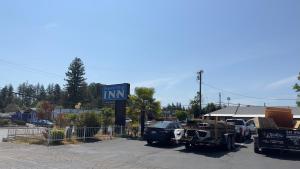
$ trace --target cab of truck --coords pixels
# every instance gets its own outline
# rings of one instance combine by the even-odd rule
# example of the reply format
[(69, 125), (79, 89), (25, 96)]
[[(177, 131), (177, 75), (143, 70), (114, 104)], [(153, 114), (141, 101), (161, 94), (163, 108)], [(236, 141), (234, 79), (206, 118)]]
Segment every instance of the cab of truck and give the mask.
[(245, 121), (246, 120), (240, 119), (227, 119), (226, 122), (231, 124), (235, 126), (236, 136), (236, 138), (242, 142), (246, 139), (251, 139), (251, 133), (250, 129), (247, 125)]

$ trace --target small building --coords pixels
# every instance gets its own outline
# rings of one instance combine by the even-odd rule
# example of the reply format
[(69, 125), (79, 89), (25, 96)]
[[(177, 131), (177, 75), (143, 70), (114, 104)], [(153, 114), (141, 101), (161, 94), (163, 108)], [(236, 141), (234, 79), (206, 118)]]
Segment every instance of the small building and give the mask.
[[(247, 120), (256, 117), (265, 117), (265, 111), (266, 107), (262, 106), (229, 106), (216, 111), (210, 113), (205, 115), (205, 117), (209, 117), (213, 119), (217, 116), (219, 120), (225, 120), (229, 118), (236, 118), (243, 119)], [(289, 108), (293, 111), (292, 112), (294, 119), (300, 119), (300, 108), (298, 107), (285, 107), (281, 106), (280, 108)]]
[(27, 110), (23, 112), (17, 111), (19, 112), (14, 113), (11, 117), (12, 120), (15, 120), (27, 122), (33, 122), (38, 120), (37, 113), (36, 111), (29, 109), (31, 110)]

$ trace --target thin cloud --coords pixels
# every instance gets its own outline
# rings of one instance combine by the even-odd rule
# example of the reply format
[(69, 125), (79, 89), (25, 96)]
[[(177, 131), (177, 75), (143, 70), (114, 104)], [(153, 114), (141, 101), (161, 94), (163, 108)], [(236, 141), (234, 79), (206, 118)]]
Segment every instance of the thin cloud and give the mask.
[(297, 79), (298, 75), (292, 75), (294, 76), (287, 77), (283, 79), (281, 79), (277, 81), (271, 83), (266, 86), (266, 89), (272, 89), (270, 90), (281, 88), (279, 87), (290, 86), (297, 82)]
[(48, 23), (43, 26), (45, 28), (43, 29), (49, 30), (54, 29), (58, 27), (58, 24), (53, 22), (52, 23)]
[(172, 78), (160, 78), (149, 80), (142, 81), (140, 82), (132, 83), (133, 90), (136, 87), (154, 87), (152, 88), (162, 87), (166, 89), (170, 88), (181, 82), (190, 76), (187, 75), (185, 75), (181, 76)]

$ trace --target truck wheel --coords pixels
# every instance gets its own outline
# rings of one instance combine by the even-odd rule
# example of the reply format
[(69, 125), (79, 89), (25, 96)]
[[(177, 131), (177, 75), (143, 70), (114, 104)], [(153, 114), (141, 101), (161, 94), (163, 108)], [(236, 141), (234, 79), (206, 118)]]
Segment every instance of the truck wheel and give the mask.
[(235, 148), (235, 138), (233, 136), (231, 139), (231, 146), (232, 150), (235, 150), (236, 146)]
[(245, 142), (245, 136), (241, 136), (240, 138), (240, 142), (243, 143)]
[(228, 136), (226, 144), (226, 147), (225, 147), (227, 151), (231, 151), (232, 145), (232, 140), (230, 136)]
[(189, 151), (192, 150), (192, 145), (188, 143), (185, 144), (185, 149)]
[(247, 137), (248, 140), (251, 140), (252, 135), (250, 131)]
[(147, 140), (147, 144), (150, 145), (152, 145), (153, 141), (151, 140)]
[(254, 146), (254, 151), (255, 153), (260, 154), (261, 153), (258, 147), (256, 146)]
[(254, 137), (254, 152), (258, 154), (261, 154), (261, 151), (259, 150), (258, 141), (256, 137)]

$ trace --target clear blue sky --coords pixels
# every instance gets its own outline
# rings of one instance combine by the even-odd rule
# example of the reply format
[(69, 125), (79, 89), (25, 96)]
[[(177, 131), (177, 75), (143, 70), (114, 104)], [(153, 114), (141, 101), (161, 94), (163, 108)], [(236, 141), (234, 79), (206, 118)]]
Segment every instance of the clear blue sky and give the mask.
[[(269, 98), (296, 98), (296, 94), (292, 89), (293, 84), (297, 82), (297, 75), (300, 70), (300, 0), (250, 0), (246, 1), (182, 0), (115, 1), (111, 0), (103, 1), (58, 1), (51, 0), (21, 1), (0, 1), (0, 86), (11, 83), (15, 86), (22, 82), (49, 84), (54, 83), (64, 84), (64, 75), (68, 66), (74, 57), (80, 57), (85, 64), (87, 81), (110, 84), (127, 82), (131, 83), (132, 87), (139, 86), (156, 87), (156, 97), (165, 105), (171, 102), (181, 102), (185, 105), (193, 98), (198, 88), (196, 73), (200, 68), (204, 70), (204, 83), (226, 90), (221, 93), (225, 103), (227, 96), (231, 97), (231, 102), (236, 103), (261, 105), (265, 102), (269, 105), (295, 105), (295, 101), (274, 101)], [(218, 101), (218, 91), (208, 86), (203, 86), (204, 103)], [(254, 99), (231, 94), (227, 90), (249, 96), (262, 97), (267, 99)]]

